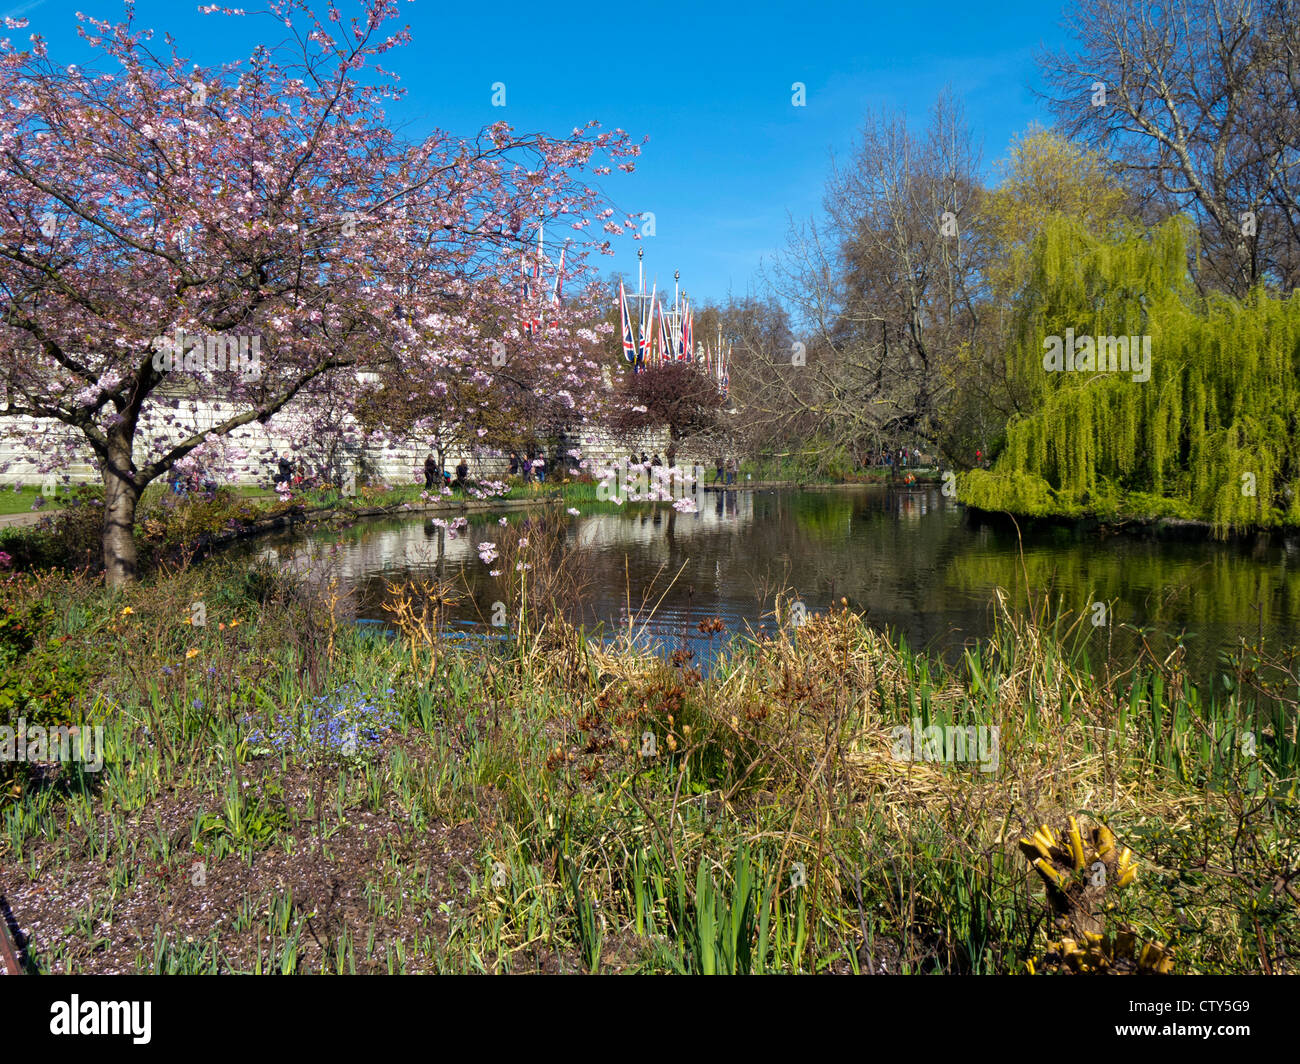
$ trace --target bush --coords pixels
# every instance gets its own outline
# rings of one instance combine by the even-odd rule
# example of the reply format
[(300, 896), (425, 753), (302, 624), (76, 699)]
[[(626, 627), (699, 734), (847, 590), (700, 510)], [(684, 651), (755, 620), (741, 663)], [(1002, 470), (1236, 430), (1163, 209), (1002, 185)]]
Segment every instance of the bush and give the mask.
[(254, 501), (241, 497), (228, 487), (221, 487), (210, 497), (199, 495), (180, 497), (165, 491), (158, 494), (148, 493), (142, 501), (137, 516), (137, 538), (142, 546), (142, 563), (153, 564), (165, 559), (177, 560), (203, 550), (216, 540), (241, 527), (249, 525), (265, 512)]
[(34, 526), (6, 529), (0, 532), (0, 549), (10, 555), (12, 568), (19, 571), (47, 569), (77, 570), (88, 568), (98, 572), (102, 565), (103, 488), (81, 484), (70, 494), (64, 507), (50, 514)]
[[(16, 729), (20, 717), (27, 725), (56, 726), (82, 722), (79, 707), (92, 674), (81, 654), (65, 643), (66, 637), (56, 636), (57, 614), (35, 582), (15, 574), (0, 584), (0, 723)], [(19, 768), (14, 762), (0, 761), (0, 783), (8, 780)]]

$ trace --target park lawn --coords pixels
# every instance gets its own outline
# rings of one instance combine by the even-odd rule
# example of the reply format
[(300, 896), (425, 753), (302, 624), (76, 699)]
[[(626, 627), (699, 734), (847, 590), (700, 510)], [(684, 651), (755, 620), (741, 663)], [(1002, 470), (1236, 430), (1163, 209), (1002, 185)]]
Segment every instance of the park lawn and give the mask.
[(36, 488), (26, 486), (17, 492), (10, 486), (0, 487), (0, 515), (4, 515), (31, 511), (34, 503), (40, 493)]
[[(0, 515), (32, 511), (33, 503), (41, 493), (36, 486), (24, 486), (17, 492), (11, 486), (0, 487)], [(268, 498), (275, 498), (274, 493), (268, 489), (254, 485), (238, 485), (229, 488), (238, 497), (251, 499)], [(42, 509), (49, 510), (61, 508), (66, 492), (58, 491), (50, 498)], [(155, 495), (167, 490), (166, 485), (149, 485)]]

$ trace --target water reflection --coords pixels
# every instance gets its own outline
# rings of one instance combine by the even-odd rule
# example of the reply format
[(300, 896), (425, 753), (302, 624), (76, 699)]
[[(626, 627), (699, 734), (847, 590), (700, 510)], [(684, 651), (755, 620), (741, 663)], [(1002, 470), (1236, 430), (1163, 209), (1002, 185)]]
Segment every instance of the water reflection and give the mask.
[[(1085, 620), (1083, 634), (1093, 659), (1123, 666), (1139, 644), (1138, 628), (1156, 629), (1147, 639), (1160, 647), (1182, 632), (1201, 678), (1210, 676), (1220, 650), (1263, 635), (1275, 649), (1293, 643), (1300, 602), (1300, 540), (1222, 544), (1102, 536), (1069, 528), (1043, 528), (1024, 534), (1023, 548), (1012, 527), (972, 521), (934, 486), (797, 492), (708, 491), (699, 513), (681, 514), (669, 507), (576, 517), (567, 525), (567, 547), (580, 549), (588, 590), (578, 621), (621, 627), (643, 623), (652, 611), (645, 638), (675, 645), (684, 639), (704, 658), (714, 643), (694, 631), (700, 620), (720, 616), (732, 631), (773, 623), (769, 612), (782, 589), (795, 589), (811, 611), (845, 598), (874, 623), (896, 629), (913, 644), (949, 652), (990, 630), (994, 588), (1006, 588), (1013, 607), (1027, 607), (1026, 587), (1079, 614), (1101, 601), (1109, 606), (1109, 624), (1095, 629)], [(476, 554), (477, 543), (509, 534), (488, 517), (456, 534), (423, 520), (360, 524), (340, 537), (314, 536), (317, 546), (335, 540), (329, 555), (344, 581), (356, 589), (359, 617), (382, 620), (386, 581), (433, 575), (464, 578), (469, 593), (453, 623), (479, 628), (503, 592)], [(285, 563), (303, 565), (308, 540), (284, 539), (273, 546)], [(511, 514), (512, 528), (527, 518)]]

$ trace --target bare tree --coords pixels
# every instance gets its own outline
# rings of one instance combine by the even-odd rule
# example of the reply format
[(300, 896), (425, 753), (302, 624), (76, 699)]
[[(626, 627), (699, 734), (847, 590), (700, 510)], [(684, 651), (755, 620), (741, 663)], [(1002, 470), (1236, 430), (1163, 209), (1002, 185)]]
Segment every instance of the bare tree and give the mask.
[(832, 444), (861, 454), (863, 449), (937, 438), (938, 416), (952, 394), (954, 361), (975, 342), (979, 316), (981, 244), (963, 226), (976, 214), (982, 189), (978, 180), (979, 159), (959, 106), (946, 94), (935, 103), (927, 129), (918, 137), (899, 114), (869, 117), (858, 146), (847, 165), (835, 165), (826, 190), (824, 223), (792, 224), (787, 251), (772, 271), (771, 284), (795, 311), (794, 342), (803, 345), (807, 369), (778, 380), (779, 394), (769, 398), (794, 413), (807, 413)]
[(1201, 231), (1198, 283), (1241, 295), (1261, 281), (1292, 290), (1300, 273), (1300, 199), (1297, 194), (1300, 131), (1300, 4), (1297, 0), (1175, 0), (1156, 6), (1102, 0), (1074, 8), (1068, 22), (1079, 50), (1042, 56), (1040, 62), (1051, 88), (1052, 106), (1065, 132), (1109, 153), (1131, 183), (1151, 194), (1167, 212), (1188, 211)]

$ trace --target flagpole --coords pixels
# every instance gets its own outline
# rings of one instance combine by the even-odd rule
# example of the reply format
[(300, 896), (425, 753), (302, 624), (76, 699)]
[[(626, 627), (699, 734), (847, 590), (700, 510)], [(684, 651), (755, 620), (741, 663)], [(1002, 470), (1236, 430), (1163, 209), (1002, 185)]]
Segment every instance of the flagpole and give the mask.
[[(658, 298), (652, 297), (649, 316), (650, 329), (649, 330), (653, 342), (654, 336), (654, 324), (655, 312), (658, 305)], [(654, 360), (655, 352), (655, 345), (652, 343), (649, 354), (652, 361)], [(657, 276), (653, 284), (652, 291), (657, 294)]]

